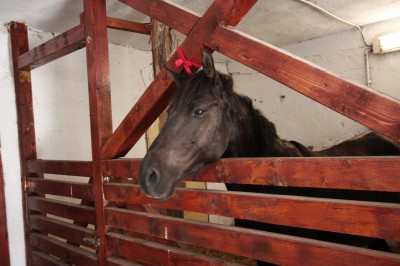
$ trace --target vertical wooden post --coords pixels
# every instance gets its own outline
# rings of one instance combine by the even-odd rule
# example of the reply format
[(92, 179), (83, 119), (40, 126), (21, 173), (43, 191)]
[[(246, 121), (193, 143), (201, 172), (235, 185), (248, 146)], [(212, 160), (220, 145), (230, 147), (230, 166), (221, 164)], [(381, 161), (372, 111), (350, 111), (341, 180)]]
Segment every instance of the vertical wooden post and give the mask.
[(90, 114), (93, 169), (93, 177), (96, 213), (96, 228), (98, 236), (100, 239), (100, 246), (98, 249), (99, 265), (106, 265), (106, 253), (105, 234), (106, 230), (104, 212), (104, 208), (107, 204), (104, 198), (103, 187), (103, 176), (101, 170), (100, 152), (103, 145), (112, 132), (111, 101), (109, 74), (108, 38), (107, 31), (106, 0), (84, 0), (84, 17), (87, 59)]
[[(170, 58), (173, 52), (174, 41), (171, 32), (171, 28), (152, 18), (151, 23), (151, 41), (152, 47), (153, 69), (153, 73), (155, 78), (164, 66)], [(148, 148), (157, 136), (160, 130), (163, 126), (166, 120), (167, 116), (166, 112), (164, 110), (157, 119), (148, 130), (146, 133), (146, 143)]]
[(0, 265), (10, 265), (9, 246), (8, 237), (7, 222), (6, 213), (4, 185), (3, 171), (1, 153), (1, 142), (0, 145)]
[[(17, 116), (19, 139), (19, 144), (21, 168), (21, 173), (22, 183), (24, 187), (27, 176), (26, 162), (29, 160), (37, 159), (33, 107), (32, 95), (31, 76), (30, 70), (20, 70), (18, 66), (18, 57), (29, 50), (28, 35), (27, 27), (24, 23), (10, 22), (10, 29), (12, 52), (14, 78), (17, 112)], [(31, 248), (30, 247), (30, 225), (29, 212), (27, 208), (26, 200), (27, 200), (25, 192), (23, 190), (23, 199), (25, 240), (27, 265), (30, 265)]]

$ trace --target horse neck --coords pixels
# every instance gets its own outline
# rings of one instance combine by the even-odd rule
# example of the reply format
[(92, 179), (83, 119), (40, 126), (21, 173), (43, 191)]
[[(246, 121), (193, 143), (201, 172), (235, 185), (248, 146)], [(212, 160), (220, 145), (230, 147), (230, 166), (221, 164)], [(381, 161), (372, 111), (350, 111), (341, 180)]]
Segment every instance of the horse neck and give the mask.
[(296, 147), (296, 146), (287, 141), (280, 139), (276, 131), (275, 125), (262, 115), (260, 111), (254, 108), (251, 100), (247, 97), (236, 94), (235, 93), (232, 102), (231, 119), (233, 124), (233, 128), (230, 137), (228, 147), (223, 157), (283, 157), (302, 156), (301, 152)]

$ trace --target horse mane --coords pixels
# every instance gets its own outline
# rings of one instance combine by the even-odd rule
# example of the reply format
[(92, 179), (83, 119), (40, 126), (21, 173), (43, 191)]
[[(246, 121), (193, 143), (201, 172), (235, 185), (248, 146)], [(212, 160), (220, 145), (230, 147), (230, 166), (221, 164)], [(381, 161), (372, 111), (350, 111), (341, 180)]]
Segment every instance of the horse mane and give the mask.
[(236, 93), (237, 97), (246, 109), (248, 114), (251, 119), (251, 125), (253, 137), (255, 144), (252, 148), (253, 152), (253, 156), (257, 157), (268, 156), (273, 156), (276, 147), (276, 143), (277, 139), (279, 139), (275, 125), (266, 118), (259, 110), (254, 107), (253, 102), (249, 97), (242, 95)]

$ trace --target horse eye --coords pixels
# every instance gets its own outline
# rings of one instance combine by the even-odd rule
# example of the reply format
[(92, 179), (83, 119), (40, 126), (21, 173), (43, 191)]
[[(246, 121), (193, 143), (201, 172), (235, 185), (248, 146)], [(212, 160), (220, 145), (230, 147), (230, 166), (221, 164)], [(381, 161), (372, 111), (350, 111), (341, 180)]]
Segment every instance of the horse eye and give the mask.
[(206, 111), (201, 109), (198, 109), (194, 111), (194, 113), (196, 116), (200, 116), (204, 115)]

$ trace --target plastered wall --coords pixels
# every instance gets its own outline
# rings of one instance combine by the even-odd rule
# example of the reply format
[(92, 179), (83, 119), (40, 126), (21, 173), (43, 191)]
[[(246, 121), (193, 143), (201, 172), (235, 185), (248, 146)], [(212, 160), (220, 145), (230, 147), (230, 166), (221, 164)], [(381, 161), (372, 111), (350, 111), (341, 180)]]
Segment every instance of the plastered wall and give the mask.
[[(32, 71), (33, 97), (38, 158), (45, 159), (74, 160), (91, 160), (90, 125), (86, 67), (86, 54), (84, 49), (78, 51)], [(0, 85), (0, 140), (2, 152), (5, 183), (5, 190), (11, 265), (25, 265), (25, 254), (21, 186), (15, 102), (14, 87), (10, 52), (9, 35), (6, 27), (1, 26), (0, 31), (0, 74), (2, 81)], [(120, 45), (109, 44), (110, 58), (110, 75), (112, 94), (113, 122), (114, 128), (119, 124), (151, 81), (152, 77), (151, 53)], [(29, 30), (30, 47), (34, 47), (53, 37), (52, 33)], [(146, 149), (145, 141), (143, 137), (126, 156), (133, 158), (139, 158), (144, 156)], [(62, 179), (70, 179), (71, 177), (46, 175), (46, 177)], [(75, 181), (86, 182), (87, 178), (72, 177)]]
[[(315, 149), (321, 149), (334, 145), (368, 130), (363, 126), (280, 84), (234, 61), (228, 61), (228, 71), (233, 76), (235, 83), (235, 90), (252, 98), (256, 107), (261, 109), (268, 119), (274, 122), (281, 138), (298, 141)], [(365, 57), (365, 47), (362, 41), (360, 33), (355, 29), (348, 31), (288, 46), (281, 48), (303, 58), (333, 73), (337, 76), (358, 84), (367, 85), (367, 73)], [(400, 100), (400, 76), (398, 71), (400, 67), (400, 51), (391, 53), (375, 55), (369, 54), (370, 73), (372, 84), (372, 89)], [(367, 26), (363, 30), (367, 43), (371, 43), (372, 39), (376, 36), (396, 31), (400, 28), (400, 19), (397, 19)]]

